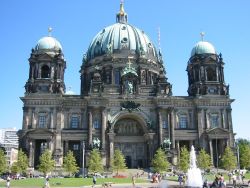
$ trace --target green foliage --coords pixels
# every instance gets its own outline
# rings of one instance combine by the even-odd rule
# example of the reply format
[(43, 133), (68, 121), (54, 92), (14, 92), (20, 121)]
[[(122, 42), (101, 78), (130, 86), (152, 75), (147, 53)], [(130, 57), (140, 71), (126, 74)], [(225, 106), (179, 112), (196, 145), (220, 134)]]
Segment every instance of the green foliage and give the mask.
[(167, 159), (167, 157), (164, 151), (164, 149), (163, 151), (160, 147), (156, 152), (153, 159), (152, 160), (151, 164), (155, 172), (157, 172), (161, 173), (165, 171), (167, 171), (168, 166), (169, 168), (169, 163)]
[(17, 162), (14, 162), (12, 165), (10, 171), (11, 169), (11, 173), (16, 174), (20, 172), (20, 169)]
[(236, 157), (230, 148), (230, 147), (227, 146), (222, 157), (221, 162), (223, 168), (229, 171), (230, 171), (236, 168), (237, 160), (236, 162)]
[(69, 173), (70, 177), (71, 176), (79, 171), (79, 167), (77, 165), (76, 160), (74, 156), (72, 151), (68, 151), (67, 155), (64, 158), (63, 163), (63, 167), (67, 173), (68, 171)]
[(112, 160), (112, 168), (114, 171), (115, 169), (118, 176), (118, 171), (121, 170), (121, 171), (127, 168), (126, 166), (125, 159), (123, 155), (120, 150), (115, 150), (114, 153), (114, 158)]
[(184, 171), (182, 172), (187, 172), (187, 171), (189, 167), (190, 154), (189, 153), (186, 147), (184, 146), (185, 147), (181, 147), (179, 163), (179, 166), (180, 170)]
[(0, 150), (0, 174), (4, 173), (5, 171), (6, 173), (7, 167), (7, 163), (5, 154), (3, 150), (1, 148)]
[(88, 163), (88, 171), (92, 173), (97, 172), (103, 172), (103, 167), (101, 155), (98, 149), (93, 149), (90, 154), (90, 157)]
[(47, 148), (40, 157), (39, 160), (40, 164), (38, 166), (38, 170), (46, 175), (53, 170), (55, 163), (56, 162), (52, 159), (52, 155), (51, 153)]
[(239, 146), (239, 151), (240, 165), (241, 168), (249, 168), (250, 166), (250, 141), (246, 139), (238, 139), (237, 142), (238, 148)]
[(18, 152), (18, 157), (17, 164), (19, 171), (17, 172), (22, 173), (26, 173), (26, 171), (28, 167), (28, 158), (26, 154), (22, 151), (22, 150), (21, 148)]
[(210, 155), (207, 153), (206, 152), (204, 149), (200, 149), (202, 150), (200, 151), (198, 156), (197, 157), (197, 161), (198, 167), (204, 170), (210, 169), (211, 168), (211, 164), (212, 164)]

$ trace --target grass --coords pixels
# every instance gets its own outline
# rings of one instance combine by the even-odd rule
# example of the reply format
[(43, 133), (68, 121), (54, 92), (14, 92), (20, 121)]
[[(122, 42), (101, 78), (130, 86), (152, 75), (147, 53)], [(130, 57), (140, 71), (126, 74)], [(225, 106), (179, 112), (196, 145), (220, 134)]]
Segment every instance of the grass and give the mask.
[[(209, 181), (214, 181), (215, 177), (216, 174), (206, 174), (203, 178), (208, 180)], [(167, 180), (176, 181), (178, 181), (178, 176), (171, 176), (167, 177)], [(249, 180), (250, 178), (250, 172), (247, 172), (245, 175), (245, 180)], [(227, 173), (223, 173), (224, 178), (227, 182), (229, 179), (228, 175)]]
[[(51, 178), (49, 182), (51, 187), (77, 187), (89, 185), (92, 185), (92, 178)], [(45, 182), (45, 179), (43, 178), (26, 178), (28, 179), (16, 180), (12, 180), (11, 182), (11, 186), (16, 187), (20, 186), (21, 187), (40, 187), (44, 186)], [(97, 180), (97, 184), (101, 184), (105, 182), (112, 182), (115, 184), (132, 183), (131, 178), (98, 178)], [(136, 179), (136, 183), (144, 183), (149, 181), (142, 179)], [(5, 186), (6, 182), (4, 181), (5, 182), (0, 182), (0, 187)]]

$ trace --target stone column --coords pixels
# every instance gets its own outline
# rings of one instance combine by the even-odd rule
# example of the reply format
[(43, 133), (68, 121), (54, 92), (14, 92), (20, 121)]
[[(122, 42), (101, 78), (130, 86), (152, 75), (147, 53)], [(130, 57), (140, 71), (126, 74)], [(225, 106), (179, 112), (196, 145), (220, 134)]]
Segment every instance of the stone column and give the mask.
[(28, 117), (27, 119), (28, 115), (28, 111), (27, 107), (23, 107), (23, 120), (22, 129), (24, 130), (28, 128)]
[(101, 148), (104, 149), (105, 149), (105, 133), (107, 125), (106, 126), (107, 123), (106, 114), (104, 109), (103, 108), (102, 115), (102, 130), (100, 131), (102, 131), (101, 135), (102, 133), (101, 137), (102, 141), (101, 140), (102, 144)]
[(158, 111), (158, 126), (159, 140), (159, 145), (161, 145), (163, 141), (161, 140), (163, 140), (162, 137), (162, 116), (160, 108)]
[(172, 147), (174, 150), (175, 146), (175, 130), (174, 132), (175, 128), (175, 113), (173, 108), (171, 111), (171, 134), (170, 132), (171, 138)]
[(230, 132), (232, 129), (232, 122), (231, 111), (233, 110), (229, 109), (227, 111), (228, 123), (228, 127)]
[(69, 115), (68, 110), (64, 109), (64, 112), (63, 113), (65, 118), (63, 119), (65, 119), (64, 124), (64, 128), (70, 128), (69, 123)]
[(30, 168), (34, 168), (34, 150), (35, 144), (34, 140), (30, 140), (29, 145), (29, 166)]
[(223, 110), (224, 120), (225, 128), (228, 129), (228, 120), (226, 112), (226, 109)]
[(37, 128), (38, 124), (37, 126), (36, 121), (37, 123), (36, 118), (37, 118), (35, 114), (35, 109), (32, 109), (32, 119), (31, 117), (32, 123), (32, 127), (33, 129)]
[(66, 155), (69, 149), (69, 140), (65, 140), (65, 153)]
[[(180, 149), (179, 140), (177, 140), (176, 143), (177, 150), (178, 162), (179, 164), (180, 156)], [(173, 162), (174, 164), (174, 161)]]
[(154, 149), (154, 145), (153, 140), (154, 142), (154, 137), (155, 133), (148, 133), (147, 138), (147, 140), (149, 148), (148, 147), (149, 151), (149, 156), (148, 161), (151, 162), (153, 158), (154, 152), (153, 154)]
[(206, 118), (206, 121), (207, 127), (205, 128), (209, 129), (210, 127), (210, 119), (209, 121), (210, 112), (209, 114), (206, 110), (205, 114)]
[(214, 166), (213, 155), (213, 150), (212, 139), (210, 139), (209, 142), (210, 155), (212, 163), (213, 167)]
[(109, 139), (109, 166), (111, 166), (111, 160), (113, 159), (114, 153), (114, 139), (115, 133), (108, 133)]
[(92, 145), (92, 128), (93, 130), (92, 125), (93, 127), (92, 123), (93, 125), (92, 120), (92, 114), (91, 110), (88, 114), (88, 123), (89, 121), (88, 126), (88, 144), (89, 146)]
[(51, 138), (47, 139), (47, 147), (52, 153), (53, 151), (53, 139), (52, 141), (53, 137), (51, 135)]
[(227, 112), (227, 117), (228, 129), (230, 133), (229, 134), (230, 137), (229, 142), (230, 146), (233, 146), (234, 144), (234, 137), (232, 125), (232, 118), (231, 113), (232, 109), (228, 109)]

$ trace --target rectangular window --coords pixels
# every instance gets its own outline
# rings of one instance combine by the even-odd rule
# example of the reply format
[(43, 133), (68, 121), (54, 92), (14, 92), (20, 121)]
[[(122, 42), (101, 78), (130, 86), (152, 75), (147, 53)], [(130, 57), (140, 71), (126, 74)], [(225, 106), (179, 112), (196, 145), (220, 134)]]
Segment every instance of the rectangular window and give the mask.
[(165, 129), (169, 128), (168, 127), (168, 123), (167, 120), (163, 120), (162, 124), (162, 128)]
[(218, 127), (219, 125), (219, 118), (217, 114), (211, 114), (211, 120), (210, 118), (211, 122), (211, 128)]
[(77, 116), (72, 116), (71, 119), (71, 128), (79, 128), (79, 117)]
[(179, 128), (182, 129), (186, 129), (188, 126), (188, 120), (186, 115), (180, 115), (179, 118)]
[(46, 128), (46, 114), (45, 113), (41, 113), (39, 114), (38, 123), (38, 127), (41, 128)]
[(115, 84), (118, 85), (120, 84), (120, 72), (121, 71), (117, 70), (115, 72)]
[(79, 150), (79, 144), (73, 144), (73, 148), (74, 152), (75, 150)]
[(100, 129), (100, 125), (98, 120), (94, 120), (93, 125), (94, 129)]

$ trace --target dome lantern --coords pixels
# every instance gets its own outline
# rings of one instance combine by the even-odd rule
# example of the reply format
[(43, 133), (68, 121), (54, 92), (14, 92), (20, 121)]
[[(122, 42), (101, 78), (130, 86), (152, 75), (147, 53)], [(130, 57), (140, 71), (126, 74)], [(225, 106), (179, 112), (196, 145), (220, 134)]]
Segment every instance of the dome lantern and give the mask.
[(116, 18), (116, 22), (119, 23), (127, 23), (127, 13), (125, 12), (123, 2), (121, 2), (120, 5), (120, 11), (117, 13)]

